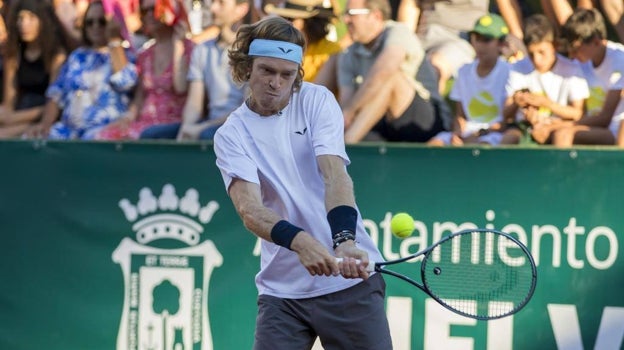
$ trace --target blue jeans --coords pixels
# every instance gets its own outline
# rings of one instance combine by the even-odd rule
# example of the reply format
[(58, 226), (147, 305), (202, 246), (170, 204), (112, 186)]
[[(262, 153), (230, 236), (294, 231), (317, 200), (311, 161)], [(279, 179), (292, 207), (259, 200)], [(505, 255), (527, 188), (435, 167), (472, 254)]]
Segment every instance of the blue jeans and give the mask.
[[(176, 139), (180, 129), (182, 123), (172, 123), (166, 124), (155, 125), (147, 128), (143, 130), (140, 136), (140, 139)], [(208, 127), (202, 131), (199, 135), (199, 140), (213, 140), (215, 134), (220, 125), (218, 126)]]

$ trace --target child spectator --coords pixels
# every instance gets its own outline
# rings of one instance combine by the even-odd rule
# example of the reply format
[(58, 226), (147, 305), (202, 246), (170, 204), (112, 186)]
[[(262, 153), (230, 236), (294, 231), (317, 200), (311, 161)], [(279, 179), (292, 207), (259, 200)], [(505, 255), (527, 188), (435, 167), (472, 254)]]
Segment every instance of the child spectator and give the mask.
[[(90, 3), (85, 13), (82, 30), (84, 45), (73, 51), (62, 68), (58, 77), (45, 93), (48, 98), (42, 120), (28, 130), (26, 135), (30, 137), (41, 137), (48, 136), (53, 139), (92, 139), (99, 130), (119, 118), (127, 111), (131, 93), (137, 81), (136, 68), (122, 42), (119, 24), (113, 20), (107, 21), (101, 1), (96, 0)], [(61, 119), (55, 123), (60, 113)]]
[(187, 97), (188, 88), (187, 75), (191, 54), (194, 44), (191, 40), (185, 38), (185, 28), (184, 23), (181, 19), (170, 25), (155, 17), (154, 11), (156, 0), (142, 0), (140, 6), (143, 28), (153, 39), (147, 48), (138, 54), (137, 61), (137, 69), (139, 73), (139, 80), (133, 101), (128, 111), (124, 116), (105, 128), (98, 134), (97, 138), (109, 140), (128, 139), (137, 139), (146, 128), (156, 125), (180, 122), (183, 108)]
[(0, 113), (0, 138), (8, 138), (20, 136), (23, 132), (41, 118), (45, 101), (45, 91), (58, 74), (61, 66), (66, 58), (67, 52), (65, 45), (63, 29), (51, 6), (47, 1), (35, 0), (22, 0), (13, 2), (9, 13), (7, 25), (8, 38), (5, 46), (4, 63), (3, 104)]
[(441, 132), (427, 143), (431, 145), (462, 145), (468, 143), (480, 143), (496, 145), (500, 143), (502, 136), (503, 121), (502, 112), (506, 97), (505, 88), (509, 74), (510, 66), (501, 56), (502, 49), (506, 44), (505, 38), (509, 31), (502, 17), (495, 14), (487, 14), (478, 19), (473, 30), (469, 33), (471, 42), (476, 54), (476, 60), (463, 66), (459, 70), (457, 78), (448, 97), (456, 103), (454, 120), (451, 131)]
[(506, 130), (501, 144), (515, 144), (520, 142), (523, 136), (531, 136), (533, 140), (539, 144), (550, 143), (552, 131), (579, 119), (583, 116), (585, 99), (589, 96), (589, 91), (579, 63), (571, 60), (557, 53), (555, 45), (555, 28), (545, 15), (535, 14), (525, 20), (524, 41), (530, 56), (513, 64), (506, 89), (507, 95), (504, 111), (505, 120), (510, 124), (517, 123), (518, 127), (511, 127)]
[[(558, 146), (567, 147), (577, 144), (614, 144), (621, 128), (621, 122), (624, 117), (624, 103), (621, 98), (621, 94), (624, 87), (624, 48), (620, 45), (606, 40), (606, 28), (604, 20), (600, 12), (595, 9), (576, 9), (563, 26), (562, 35), (571, 56), (582, 62), (582, 69), (590, 89), (590, 96), (587, 102), (587, 115), (572, 126), (556, 131), (553, 137), (553, 143)], [(618, 139), (618, 144), (624, 147), (624, 137)]]

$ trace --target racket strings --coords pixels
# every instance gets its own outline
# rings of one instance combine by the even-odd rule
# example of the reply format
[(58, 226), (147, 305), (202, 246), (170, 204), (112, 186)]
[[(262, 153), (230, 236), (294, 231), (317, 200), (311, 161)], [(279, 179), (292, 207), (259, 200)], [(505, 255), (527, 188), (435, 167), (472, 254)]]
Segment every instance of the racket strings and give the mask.
[(505, 236), (487, 232), (471, 232), (466, 234), (458, 235), (447, 241), (443, 242), (424, 259), (422, 269), (423, 282), (433, 297), (446, 306), (472, 317), (485, 319), (498, 318), (513, 313), (527, 302), (534, 287), (533, 266), (525, 252), (515, 241)]

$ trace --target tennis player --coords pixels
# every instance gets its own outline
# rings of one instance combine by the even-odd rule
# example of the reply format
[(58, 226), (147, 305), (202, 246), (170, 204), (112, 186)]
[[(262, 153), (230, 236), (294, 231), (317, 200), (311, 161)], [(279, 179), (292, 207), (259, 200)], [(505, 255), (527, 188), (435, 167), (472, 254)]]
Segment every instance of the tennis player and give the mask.
[[(255, 279), (259, 294), (254, 349), (311, 349), (317, 336), (326, 350), (339, 349), (393, 349), (384, 307), (385, 283), (380, 273), (369, 275), (365, 268), (369, 260), (382, 261), (381, 254), (365, 230), (355, 203), (352, 180), (346, 171), (349, 159), (345, 151), (342, 113), (334, 95), (324, 87), (302, 82), (303, 72), (301, 67), (305, 37), (284, 18), (271, 17), (240, 28), (229, 55), (234, 81), (249, 84), (250, 97), (231, 114), (215, 135), (214, 144), (217, 160), (227, 191), (246, 228), (262, 239), (261, 268)], [(337, 264), (335, 257), (345, 257), (344, 263)]]

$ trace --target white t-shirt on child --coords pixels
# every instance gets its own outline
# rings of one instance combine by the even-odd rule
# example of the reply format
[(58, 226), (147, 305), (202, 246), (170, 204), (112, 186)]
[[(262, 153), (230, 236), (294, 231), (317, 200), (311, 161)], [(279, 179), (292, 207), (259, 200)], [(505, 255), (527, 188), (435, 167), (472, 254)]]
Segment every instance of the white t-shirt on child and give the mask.
[(510, 70), (510, 64), (500, 58), (492, 70), (486, 77), (481, 77), (477, 73), (478, 60), (465, 65), (460, 68), (457, 78), (450, 93), (449, 98), (454, 101), (460, 102), (467, 121), (465, 132), (471, 133), (480, 129), (486, 128), (491, 124), (502, 121), (502, 112), (506, 96), (505, 88), (508, 78)]
[[(550, 71), (543, 73), (538, 72), (529, 58), (525, 58), (513, 64), (506, 89), (508, 96), (512, 96), (515, 92), (523, 89), (527, 89), (532, 93), (545, 95), (552, 101), (562, 105), (569, 105), (571, 101), (586, 100), (589, 96), (589, 90), (588, 85), (585, 79), (579, 62), (571, 60), (561, 55), (557, 54), (557, 61)], [(551, 116), (551, 110), (544, 108), (540, 108), (539, 112), (543, 117)], [(520, 110), (517, 115), (518, 121), (523, 118)]]
[[(611, 90), (619, 90), (624, 89), (624, 46), (612, 42), (608, 42), (605, 56), (603, 61), (598, 67), (594, 67), (591, 61), (582, 63), (582, 70), (589, 86), (590, 91), (590, 95), (587, 102), (587, 115), (592, 115), (600, 112), (604, 104), (607, 93)], [(624, 100), (621, 99), (615, 110), (609, 128), (617, 138), (620, 122), (624, 117)]]

